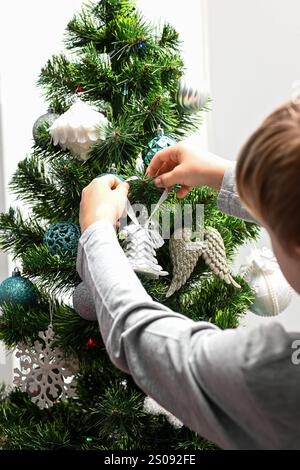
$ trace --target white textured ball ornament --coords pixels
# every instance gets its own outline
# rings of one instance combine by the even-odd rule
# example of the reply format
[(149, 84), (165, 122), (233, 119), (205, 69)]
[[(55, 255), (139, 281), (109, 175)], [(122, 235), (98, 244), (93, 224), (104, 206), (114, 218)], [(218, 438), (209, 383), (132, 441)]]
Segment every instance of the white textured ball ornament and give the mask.
[(206, 104), (209, 98), (209, 94), (207, 86), (203, 83), (203, 88), (195, 88), (188, 83), (187, 83), (185, 79), (180, 79), (177, 95), (177, 102), (179, 106), (183, 111), (187, 112), (191, 112), (191, 113), (200, 111)]
[(81, 160), (87, 160), (89, 151), (92, 145), (101, 140), (105, 140), (106, 136), (106, 129), (108, 122), (107, 118), (101, 113), (97, 111), (90, 105), (77, 98), (74, 104), (70, 107), (68, 111), (57, 118), (49, 129), (50, 134), (52, 137), (54, 145), (60, 145), (64, 150), (68, 149), (74, 154), (79, 156)]
[(291, 302), (292, 296), (292, 289), (284, 277), (281, 271), (277, 261), (271, 250), (264, 248), (261, 250), (257, 249), (252, 252), (246, 264), (241, 267), (241, 274), (256, 294), (255, 300), (250, 309), (251, 312), (259, 316), (268, 317), (277, 316), (285, 310)]
[(97, 316), (95, 306), (91, 295), (88, 289), (82, 281), (75, 289), (73, 293), (73, 306), (77, 313), (84, 319), (90, 321), (97, 321)]

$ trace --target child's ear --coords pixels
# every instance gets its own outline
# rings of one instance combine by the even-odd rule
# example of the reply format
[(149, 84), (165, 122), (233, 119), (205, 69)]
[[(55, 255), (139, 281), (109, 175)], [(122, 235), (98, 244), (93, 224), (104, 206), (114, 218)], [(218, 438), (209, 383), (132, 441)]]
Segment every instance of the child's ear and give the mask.
[(300, 243), (298, 246), (297, 244), (294, 250), (296, 254), (296, 255), (300, 257)]

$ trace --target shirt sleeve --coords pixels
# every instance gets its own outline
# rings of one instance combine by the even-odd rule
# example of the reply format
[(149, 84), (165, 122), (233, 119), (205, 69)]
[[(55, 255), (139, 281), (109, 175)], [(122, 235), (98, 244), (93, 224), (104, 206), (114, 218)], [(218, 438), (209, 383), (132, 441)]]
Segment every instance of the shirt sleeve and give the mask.
[(226, 170), (223, 179), (221, 189), (218, 196), (217, 203), (219, 210), (224, 213), (247, 221), (257, 223), (256, 221), (243, 206), (240, 199), (236, 189), (236, 162), (232, 162)]
[[(249, 344), (252, 340), (251, 332), (240, 329), (222, 331), (212, 324), (205, 322), (196, 322), (152, 300), (143, 287), (130, 265), (118, 242), (114, 228), (106, 221), (100, 221), (90, 226), (83, 234), (79, 242), (77, 269), (80, 276), (90, 291), (95, 303), (99, 325), (106, 348), (111, 360), (118, 368), (131, 375), (138, 386), (142, 390), (179, 419), (187, 426), (223, 448), (258, 448), (262, 445), (274, 445), (273, 441), (269, 442), (274, 433), (268, 420), (262, 424), (261, 419), (261, 412), (245, 380), (245, 370), (248, 366)], [(282, 354), (284, 340), (281, 326), (276, 325), (274, 329), (274, 338), (277, 353)], [(256, 344), (261, 348), (266, 342), (266, 336), (263, 332), (255, 341), (253, 348), (256, 352)], [(268, 354), (272, 353), (272, 348), (269, 344), (266, 348)]]

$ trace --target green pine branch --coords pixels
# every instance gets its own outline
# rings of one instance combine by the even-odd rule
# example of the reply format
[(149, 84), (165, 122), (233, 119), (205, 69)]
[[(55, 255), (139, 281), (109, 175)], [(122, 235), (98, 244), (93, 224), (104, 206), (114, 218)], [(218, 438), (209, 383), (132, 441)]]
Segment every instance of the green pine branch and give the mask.
[(31, 218), (24, 220), (21, 210), (17, 208), (10, 208), (7, 213), (0, 214), (0, 249), (6, 252), (10, 252), (15, 257), (21, 256), (24, 250), (31, 247), (33, 243), (39, 244), (42, 241), (44, 230), (35, 219)]
[(49, 251), (47, 246), (43, 245), (37, 245), (31, 244), (31, 247), (21, 254), (21, 258), (23, 267), (23, 271), (25, 275), (35, 282), (38, 287), (54, 294), (61, 294), (68, 293), (70, 289), (74, 288), (81, 281), (76, 270), (76, 257), (69, 254), (66, 257), (66, 253), (62, 251), (57, 255), (52, 255)]

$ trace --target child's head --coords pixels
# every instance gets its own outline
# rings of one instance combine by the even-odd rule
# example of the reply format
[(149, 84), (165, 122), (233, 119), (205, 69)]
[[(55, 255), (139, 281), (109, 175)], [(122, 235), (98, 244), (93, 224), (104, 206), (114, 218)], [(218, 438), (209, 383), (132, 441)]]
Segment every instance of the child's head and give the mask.
[(274, 252), (283, 271), (291, 285), (300, 293), (300, 212), (299, 208), (300, 202), (300, 104), (290, 102), (271, 114), (250, 138), (242, 150), (237, 165), (237, 189), (243, 202), (249, 210), (265, 227), (271, 236)]

